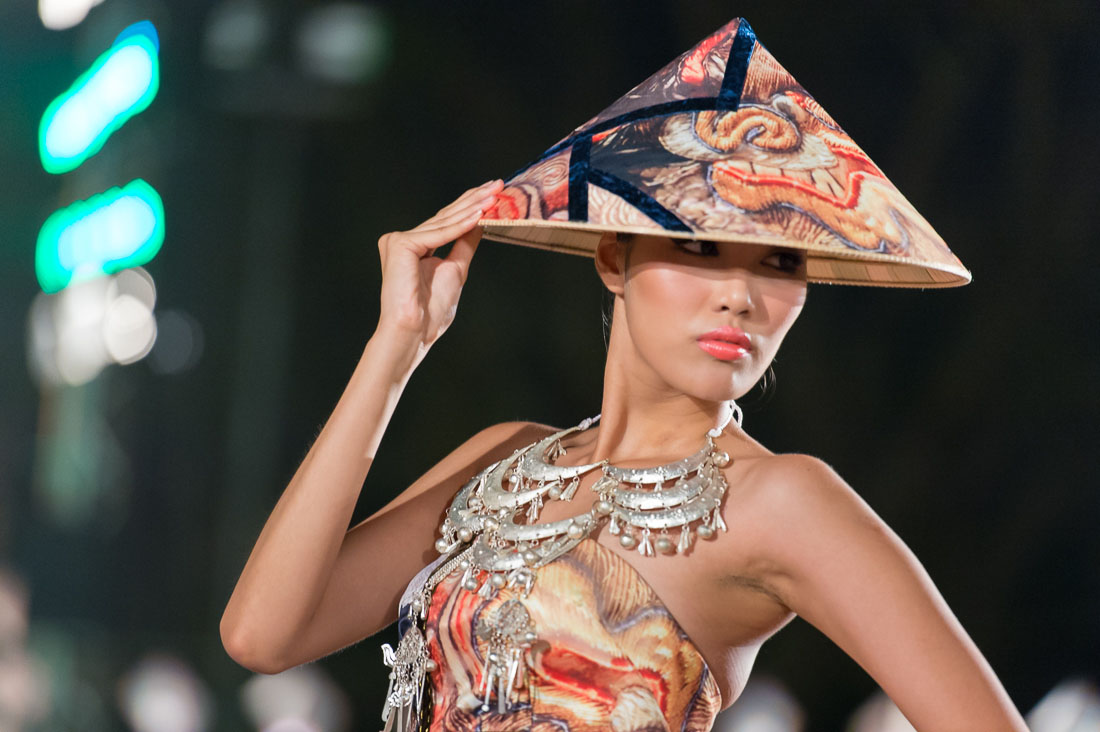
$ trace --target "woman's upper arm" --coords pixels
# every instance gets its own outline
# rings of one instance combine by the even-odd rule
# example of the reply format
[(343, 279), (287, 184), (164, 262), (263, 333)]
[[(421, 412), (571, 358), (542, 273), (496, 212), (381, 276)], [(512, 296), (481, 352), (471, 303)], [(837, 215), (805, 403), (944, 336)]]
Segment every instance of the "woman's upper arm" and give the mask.
[(990, 667), (949, 608), (921, 564), (894, 532), (824, 462), (805, 456), (782, 456), (781, 466), (769, 480), (769, 510), (785, 529), (769, 541), (770, 565), (777, 569), (769, 583), (790, 609), (818, 628), (854, 659), (874, 678), (918, 730), (1026, 730), (1025, 724)]
[(278, 666), (289, 668), (327, 655), (377, 632), (396, 620), (400, 596), (413, 576), (436, 556), (434, 543), (443, 512), (458, 489), (481, 469), (545, 435), (550, 428), (532, 423), (514, 422), (493, 425), (473, 436), (432, 468), (384, 507), (348, 531), (344, 538), (325, 592), (307, 628), (295, 644), (292, 657), (282, 659)]

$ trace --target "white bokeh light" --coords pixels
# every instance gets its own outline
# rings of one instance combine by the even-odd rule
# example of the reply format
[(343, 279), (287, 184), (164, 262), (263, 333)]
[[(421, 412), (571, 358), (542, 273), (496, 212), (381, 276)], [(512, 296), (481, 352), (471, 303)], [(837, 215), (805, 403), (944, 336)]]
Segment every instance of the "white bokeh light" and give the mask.
[(203, 732), (209, 728), (212, 709), (210, 694), (203, 683), (189, 666), (177, 658), (166, 655), (150, 655), (133, 667), (120, 682), (118, 697), (120, 710), (131, 728), (137, 732)]
[(109, 363), (130, 364), (144, 358), (154, 346), (157, 335), (157, 325), (153, 310), (156, 299), (156, 289), (152, 277), (143, 268), (130, 268), (112, 276), (102, 276), (76, 283), (55, 294), (40, 294), (35, 298), (28, 316), (28, 350), (31, 373), (39, 384), (79, 386), (93, 380)]
[(313, 665), (294, 668), (275, 675), (252, 677), (241, 690), (243, 706), (254, 726), (263, 732), (342, 732), (349, 728), (350, 704), (345, 694), (320, 667)]
[(92, 7), (99, 4), (104, 0), (38, 0), (38, 13), (41, 21), (46, 28), (53, 30), (62, 30), (73, 27), (83, 21)]

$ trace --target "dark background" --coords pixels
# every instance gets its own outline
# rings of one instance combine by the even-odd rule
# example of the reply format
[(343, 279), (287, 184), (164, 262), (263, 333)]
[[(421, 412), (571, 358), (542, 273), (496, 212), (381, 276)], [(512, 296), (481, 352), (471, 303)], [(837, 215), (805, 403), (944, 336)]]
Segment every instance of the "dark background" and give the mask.
[[(343, 86), (311, 78), (296, 66), (292, 29), (322, 2), (266, 0), (275, 37), (247, 69), (228, 73), (205, 63), (202, 41), (216, 3), (107, 0), (71, 31), (46, 31), (29, 1), (0, 4), (0, 561), (23, 580), (30, 599), (29, 649), (49, 671), (53, 702), (41, 729), (122, 729), (115, 701), (120, 678), (149, 652), (169, 653), (190, 665), (213, 695), (217, 729), (248, 729), (237, 695), (249, 674), (225, 657), (216, 632), (219, 615), (267, 514), (339, 395), (377, 318), (377, 236), (414, 225), (468, 187), (511, 172), (736, 14), (748, 17), (761, 40), (887, 173), (975, 274), (970, 287), (926, 292), (816, 286), (776, 365), (777, 387), (745, 399), (745, 429), (774, 451), (811, 453), (829, 462), (910, 545), (1022, 711), (1067, 677), (1100, 677), (1100, 502), (1097, 498), (1098, 164), (1099, 5), (1084, 1), (886, 3), (870, 0), (823, 3), (471, 2), (374, 4), (389, 42), (379, 74)], [(486, 242), (477, 254), (456, 323), (412, 378), (360, 500), (357, 519), (376, 509), (467, 436), (490, 423), (517, 418), (567, 426), (599, 410), (603, 354), (600, 286), (589, 260)], [(41, 223), (57, 207), (141, 175), (160, 191), (166, 205), (167, 241), (148, 267), (158, 286), (157, 310), (183, 310), (200, 325), (205, 347), (192, 369), (159, 375), (145, 363), (110, 367), (86, 387), (38, 388), (26, 367), (27, 312), (38, 290), (33, 271), (34, 241)], [(128, 123), (80, 175), (50, 176), (37, 164), (36, 129), (42, 112), (129, 22), (152, 18), (161, 34), (162, 90), (148, 111)], [(837, 730), (876, 685), (815, 629), (798, 620), (764, 646), (755, 669), (784, 683), (804, 707), (810, 730)], [(45, 442), (63, 399), (82, 399), (97, 416), (83, 434), (90, 461), (71, 467), (76, 485), (95, 497), (78, 517), (59, 521), (49, 508)], [(320, 663), (351, 698), (354, 729), (375, 729), (386, 683), (377, 644), (395, 640), (394, 629)]]

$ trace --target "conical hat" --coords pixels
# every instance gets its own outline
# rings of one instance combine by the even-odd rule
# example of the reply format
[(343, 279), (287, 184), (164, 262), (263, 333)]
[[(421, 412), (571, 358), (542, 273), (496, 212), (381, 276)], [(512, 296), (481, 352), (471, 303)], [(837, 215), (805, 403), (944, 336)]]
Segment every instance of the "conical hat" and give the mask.
[(972, 277), (939, 236), (874, 163), (758, 41), (745, 19), (735, 19), (670, 63), (511, 177), (480, 223), (489, 239), (591, 256), (603, 232), (620, 232), (790, 247), (808, 251), (807, 277), (810, 281), (904, 287), (945, 287), (966, 284)]

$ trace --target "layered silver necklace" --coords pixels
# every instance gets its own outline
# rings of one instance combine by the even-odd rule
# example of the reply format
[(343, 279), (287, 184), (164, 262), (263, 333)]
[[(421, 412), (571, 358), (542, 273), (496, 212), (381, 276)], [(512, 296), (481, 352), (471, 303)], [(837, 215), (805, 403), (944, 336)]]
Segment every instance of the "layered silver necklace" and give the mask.
[[(463, 486), (447, 510), (436, 545), (443, 563), (413, 595), (409, 606), (414, 615), (425, 619), (434, 586), (445, 577), (461, 570), (460, 587), (489, 600), (504, 588), (516, 588), (519, 598), (527, 598), (535, 581), (537, 569), (565, 554), (606, 522), (622, 547), (636, 550), (644, 556), (690, 552), (696, 536), (706, 540), (727, 529), (721, 515), (721, 502), (728, 487), (722, 470), (731, 460), (714, 442), (732, 419), (741, 427), (741, 409), (731, 400), (725, 403), (718, 426), (707, 432), (704, 444), (697, 453), (676, 462), (649, 468), (621, 468), (604, 461), (575, 466), (556, 466), (552, 462), (566, 453), (561, 441), (594, 425), (599, 415), (538, 441), (487, 467)], [(477, 623), (476, 636), (484, 643), (486, 664), (477, 698), (465, 702), (488, 712), (491, 695), (496, 694), (498, 712), (504, 713), (513, 705), (516, 682), (525, 671), (524, 655), (538, 642), (537, 631), (520, 599), (512, 598)], [(391, 691), (383, 719), (388, 719), (394, 707), (419, 707), (425, 673), (434, 669), (421, 634), (414, 624), (401, 639), (396, 654), (384, 645), (387, 665), (392, 666)], [(546, 500), (572, 501), (584, 474), (599, 470), (601, 474), (590, 488), (597, 496), (589, 512), (545, 524), (536, 523)], [(406, 719), (418, 717), (415, 712), (398, 714)]]

